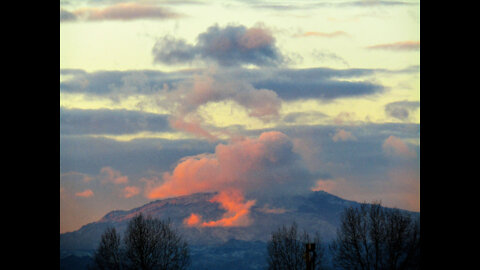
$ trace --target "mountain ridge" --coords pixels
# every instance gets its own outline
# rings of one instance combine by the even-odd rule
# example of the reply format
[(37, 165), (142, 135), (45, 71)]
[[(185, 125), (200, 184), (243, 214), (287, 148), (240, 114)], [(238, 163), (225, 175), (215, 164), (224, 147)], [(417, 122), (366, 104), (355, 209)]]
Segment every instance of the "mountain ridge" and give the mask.
[(300, 228), (310, 232), (318, 231), (325, 240), (331, 240), (335, 236), (341, 214), (345, 207), (358, 206), (358, 202), (346, 200), (324, 191), (313, 191), (307, 194), (277, 197), (261, 198), (250, 209), (250, 217), (253, 222), (250, 226), (242, 227), (188, 227), (182, 222), (193, 213), (201, 215), (206, 220), (219, 220), (226, 211), (220, 204), (211, 200), (218, 192), (197, 193), (193, 194), (156, 200), (139, 207), (128, 210), (116, 210), (109, 212), (99, 220), (85, 225), (76, 231), (60, 234), (60, 250), (86, 250), (95, 248), (104, 230), (108, 227), (113, 226), (122, 234), (129, 220), (139, 213), (159, 219), (169, 219), (189, 243), (200, 245), (222, 244), (231, 239), (247, 241), (261, 241), (265, 242), (269, 239), (271, 232), (283, 225), (290, 225), (294, 220)]

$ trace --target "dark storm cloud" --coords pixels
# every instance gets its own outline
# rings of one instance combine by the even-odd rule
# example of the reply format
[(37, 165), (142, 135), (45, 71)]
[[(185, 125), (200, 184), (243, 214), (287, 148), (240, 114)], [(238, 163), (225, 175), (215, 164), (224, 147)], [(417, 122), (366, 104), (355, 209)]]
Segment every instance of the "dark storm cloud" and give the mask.
[(211, 60), (223, 66), (234, 66), (246, 64), (251, 64), (259, 66), (270, 66), (282, 63), (284, 59), (275, 45), (275, 39), (267, 28), (257, 27), (246, 28), (245, 26), (227, 26), (223, 28), (215, 25), (208, 28), (206, 32), (199, 34), (195, 45), (191, 45), (182, 40), (174, 40), (173, 38), (165, 37), (159, 39), (152, 50), (155, 62), (168, 64), (184, 62), (191, 62), (196, 58), (204, 60)]
[(68, 109), (60, 108), (60, 134), (70, 135), (91, 134), (114, 134), (114, 135), (135, 133), (143, 131), (161, 132), (162, 131), (171, 131), (168, 122), (167, 115), (162, 115), (124, 110), (110, 110), (106, 109), (92, 110)]

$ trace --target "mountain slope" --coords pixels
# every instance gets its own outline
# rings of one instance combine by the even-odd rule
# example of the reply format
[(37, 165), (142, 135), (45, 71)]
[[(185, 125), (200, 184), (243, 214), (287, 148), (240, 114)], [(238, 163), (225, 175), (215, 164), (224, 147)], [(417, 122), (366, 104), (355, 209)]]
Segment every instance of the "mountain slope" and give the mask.
[(140, 213), (161, 219), (170, 219), (179, 230), (189, 243), (197, 245), (220, 244), (232, 239), (247, 241), (267, 241), (272, 231), (283, 225), (289, 225), (294, 221), (303, 229), (310, 231), (317, 231), (326, 239), (330, 239), (335, 234), (339, 216), (345, 207), (358, 204), (356, 202), (348, 201), (322, 191), (317, 191), (304, 196), (291, 196), (259, 200), (251, 208), (250, 216), (253, 221), (252, 225), (245, 227), (187, 227), (183, 224), (183, 220), (193, 213), (199, 214), (206, 220), (219, 220), (225, 212), (218, 203), (208, 201), (218, 193), (202, 193), (154, 201), (140, 207), (126, 211), (113, 211), (107, 214), (101, 220), (86, 225), (74, 232), (65, 233), (60, 235), (60, 250), (83, 250), (94, 249), (99, 240), (101, 235), (107, 227), (113, 226), (122, 233), (125, 229), (128, 222), (131, 218)]
[[(91, 254), (98, 244), (102, 234), (108, 226), (113, 226), (123, 235), (129, 220), (140, 213), (146, 216), (162, 219), (170, 219), (173, 225), (187, 241), (191, 247), (192, 263), (192, 269), (261, 269), (265, 267), (266, 249), (266, 243), (273, 232), (283, 225), (289, 226), (296, 221), (300, 230), (305, 230), (310, 233), (319, 232), (324, 242), (328, 242), (335, 237), (341, 214), (346, 207), (360, 205), (356, 202), (349, 201), (322, 191), (318, 191), (303, 195), (297, 195), (257, 199), (256, 203), (250, 209), (250, 218), (253, 222), (250, 226), (242, 227), (188, 227), (182, 222), (193, 213), (201, 215), (206, 220), (219, 220), (226, 211), (219, 203), (210, 201), (218, 193), (202, 193), (154, 201), (137, 208), (125, 211), (112, 211), (98, 221), (85, 225), (77, 231), (61, 234), (60, 239), (61, 261), (70, 262), (74, 259), (71, 255), (82, 256), (86, 260), (85, 254)], [(238, 262), (244, 262), (247, 257), (248, 266)]]

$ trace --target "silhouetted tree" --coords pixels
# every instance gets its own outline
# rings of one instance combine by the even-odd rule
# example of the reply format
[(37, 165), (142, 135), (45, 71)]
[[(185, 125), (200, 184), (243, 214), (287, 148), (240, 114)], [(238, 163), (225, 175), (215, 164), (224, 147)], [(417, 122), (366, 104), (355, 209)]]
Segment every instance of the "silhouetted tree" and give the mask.
[(122, 257), (121, 242), (120, 235), (116, 232), (115, 228), (107, 228), (105, 232), (102, 234), (99, 246), (98, 247), (94, 254), (93, 265), (90, 269), (111, 270), (118, 270), (123, 269), (122, 264), (123, 259)]
[(179, 270), (186, 269), (190, 262), (188, 247), (187, 243), (183, 241), (179, 234), (171, 228), (170, 221), (163, 221), (149, 217), (145, 218), (141, 215), (138, 215), (129, 222), (124, 239), (126, 264), (129, 269), (135, 269), (148, 270), (152, 269), (173, 270)]
[(188, 245), (172, 227), (169, 220), (163, 221), (149, 217), (146, 218), (141, 214), (131, 219), (128, 224), (122, 242), (119, 235), (114, 228), (108, 228), (102, 236), (99, 246), (94, 255), (94, 261), (92, 269), (113, 269), (117, 270), (121, 269), (148, 270), (158, 269), (163, 270), (185, 270), (190, 263), (190, 258)]
[(334, 256), (333, 261), (335, 266), (345, 269), (359, 269), (363, 270), (372, 269), (387, 269), (391, 270), (400, 269), (419, 269), (420, 243), (420, 229), (419, 222), (415, 220), (408, 214), (397, 209), (388, 209), (381, 207), (380, 203), (368, 204), (364, 203), (356, 208), (352, 207), (346, 208), (341, 217), (341, 225), (337, 232), (337, 237), (330, 246)]
[(295, 222), (289, 227), (283, 226), (276, 231), (272, 233), (271, 238), (267, 244), (268, 257), (267, 261), (269, 270), (305, 270), (306, 263), (304, 255), (306, 250), (304, 245), (307, 243), (315, 243), (315, 250), (316, 254), (315, 261), (315, 269), (322, 269), (322, 264), (323, 251), (318, 233), (312, 239), (307, 232), (299, 233), (297, 228), (297, 224)]

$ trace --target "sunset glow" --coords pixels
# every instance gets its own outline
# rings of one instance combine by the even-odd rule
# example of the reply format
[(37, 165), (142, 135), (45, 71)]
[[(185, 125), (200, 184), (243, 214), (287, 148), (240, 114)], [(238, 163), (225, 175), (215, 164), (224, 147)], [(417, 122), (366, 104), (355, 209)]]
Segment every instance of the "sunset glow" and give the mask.
[(381, 201), (387, 206), (420, 212), (420, 4), (418, 0), (394, 1), (239, 1), (235, 0), (223, 1), (87, 1), (60, 1), (60, 233), (71, 232), (100, 219), (109, 211), (132, 209), (153, 201), (206, 192), (218, 192), (209, 202), (224, 213), (215, 221), (195, 213), (186, 213), (180, 226), (194, 230), (204, 227), (245, 227), (255, 223), (252, 209), (273, 215), (287, 213), (289, 209), (256, 205), (264, 198), (310, 193), (322, 190), (349, 200), (362, 201)]

